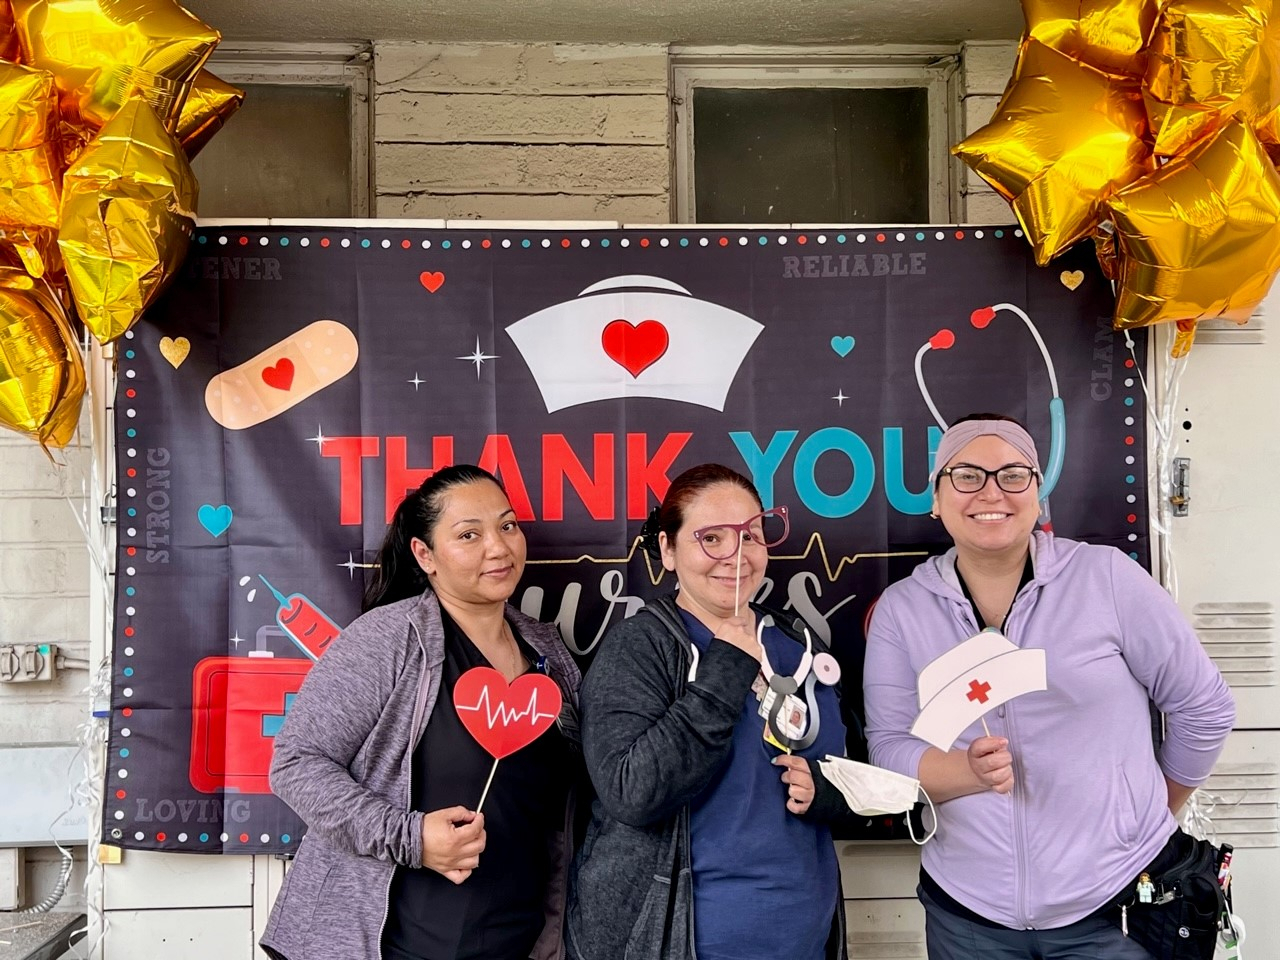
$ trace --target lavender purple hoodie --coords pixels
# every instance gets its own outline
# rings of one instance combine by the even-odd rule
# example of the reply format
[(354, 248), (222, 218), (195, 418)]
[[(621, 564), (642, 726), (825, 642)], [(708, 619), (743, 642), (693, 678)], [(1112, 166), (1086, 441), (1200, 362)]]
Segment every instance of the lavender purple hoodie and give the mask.
[[(1062, 927), (1089, 915), (1129, 883), (1157, 855), (1175, 828), (1163, 775), (1183, 785), (1197, 786), (1207, 778), (1236, 718), (1232, 695), (1173, 600), (1141, 567), (1114, 548), (1089, 545), (1038, 532), (1032, 538), (1033, 578), (1016, 596), (1005, 628), (1008, 639), (1020, 647), (1046, 650), (1048, 691), (1025, 694), (986, 715), (992, 735), (1007, 737), (1014, 760), (1016, 787), (1008, 797), (987, 791), (938, 804), (939, 830), (922, 852), (923, 867), (958, 902), (986, 917), (1014, 929)], [(877, 603), (868, 633), (864, 682), (871, 762), (914, 778), (928, 745), (908, 732), (918, 713), (916, 675), (933, 659), (979, 631), (971, 608), (959, 587), (954, 549), (919, 566), (911, 577), (890, 586)], [(1157, 757), (1153, 750), (1148, 698), (1166, 715), (1165, 741)], [(977, 723), (962, 734), (952, 749), (963, 750), (984, 732)]]

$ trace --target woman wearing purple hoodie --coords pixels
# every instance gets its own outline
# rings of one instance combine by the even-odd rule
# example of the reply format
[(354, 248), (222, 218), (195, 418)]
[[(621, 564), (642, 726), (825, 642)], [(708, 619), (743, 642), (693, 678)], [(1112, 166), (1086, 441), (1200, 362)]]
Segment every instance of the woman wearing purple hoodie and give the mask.
[[(926, 913), (928, 955), (933, 959), (1147, 960), (1150, 954), (1114, 922), (1108, 911), (1145, 870), (1156, 876), (1191, 841), (1177, 829), (1174, 813), (1208, 776), (1236, 717), (1231, 693), (1170, 596), (1141, 567), (1115, 548), (1079, 543), (1036, 530), (1041, 468), (1033, 439), (1016, 420), (982, 413), (956, 422), (944, 433), (934, 461), (934, 510), (956, 545), (887, 589), (876, 606), (868, 631), (864, 683), (871, 762), (918, 780), (937, 805), (938, 835), (923, 850), (919, 895)], [(984, 716), (990, 735), (976, 722), (945, 753), (909, 733), (917, 714), (917, 677), (926, 664), (988, 627), (998, 629), (1018, 648), (1044, 650), (1049, 688), (1013, 699)], [(1158, 753), (1152, 746), (1149, 700), (1166, 716), (1165, 737)]]

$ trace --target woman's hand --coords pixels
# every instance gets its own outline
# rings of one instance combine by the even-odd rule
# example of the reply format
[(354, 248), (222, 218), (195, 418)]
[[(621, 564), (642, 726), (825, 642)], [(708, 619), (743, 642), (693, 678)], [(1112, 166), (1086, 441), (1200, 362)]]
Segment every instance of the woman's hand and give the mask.
[(761, 648), (755, 634), (755, 619), (752, 611), (746, 610), (743, 615), (727, 618), (721, 624), (715, 635), (719, 639), (729, 643), (751, 656), (759, 662), (761, 658)]
[(793, 755), (779, 755), (772, 761), (774, 765), (785, 768), (781, 778), (782, 782), (788, 785), (788, 796), (786, 807), (789, 812), (799, 816), (807, 812), (815, 796), (816, 788), (807, 760)]
[(484, 850), (486, 843), (483, 814), (470, 811), (462, 805), (430, 812), (424, 815), (422, 825), (422, 865), (439, 873), (456, 884), (462, 884), (479, 864), (479, 854)]
[(969, 767), (984, 787), (1000, 794), (1007, 794), (1011, 792), (1015, 784), (1012, 755), (1008, 749), (1008, 741), (1001, 737), (983, 736), (972, 741), (967, 752)]

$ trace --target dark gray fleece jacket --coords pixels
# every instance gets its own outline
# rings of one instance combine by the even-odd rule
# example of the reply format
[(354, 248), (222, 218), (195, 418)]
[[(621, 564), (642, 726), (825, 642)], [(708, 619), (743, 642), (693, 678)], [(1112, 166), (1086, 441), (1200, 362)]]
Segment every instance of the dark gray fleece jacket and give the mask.
[[(275, 741), (270, 786), (307, 824), (308, 830), (277, 899), (261, 942), (269, 954), (289, 960), (377, 960), (395, 867), (422, 868), (422, 812), (409, 809), (412, 755), (436, 703), (444, 654), (444, 634), (437, 600), (429, 590), (419, 597), (377, 608), (355, 620), (331, 645), (309, 673)], [(580, 674), (554, 626), (534, 621), (508, 605), (505, 615), (531, 647), (547, 658), (550, 675), (561, 688), (566, 704), (560, 730), (574, 743), (578, 740), (575, 718)], [(572, 795), (562, 830), (550, 838), (552, 872), (547, 899), (547, 924), (534, 950), (533, 960), (556, 960), (565, 954), (562, 937), (567, 871), (572, 855)]]
[[(700, 659), (694, 681), (689, 681), (690, 643), (671, 595), (653, 601), (631, 618), (613, 627), (600, 646), (581, 689), (584, 757), (596, 795), (591, 820), (570, 881), (567, 938), (568, 955), (575, 960), (695, 960), (693, 888), (688, 804), (704, 790), (728, 756), (734, 730), (760, 664), (755, 659), (725, 641), (714, 640)], [(837, 790), (814, 770), (819, 794), (806, 819), (822, 819), (848, 812)], [(843, 900), (833, 919), (826, 957), (841, 960), (846, 957)], [(779, 627), (790, 633), (786, 618), (776, 617)]]

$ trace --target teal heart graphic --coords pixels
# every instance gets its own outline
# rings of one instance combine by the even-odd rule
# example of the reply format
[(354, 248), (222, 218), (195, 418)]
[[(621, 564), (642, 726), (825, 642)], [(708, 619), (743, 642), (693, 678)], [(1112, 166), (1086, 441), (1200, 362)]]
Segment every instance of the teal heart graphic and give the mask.
[(856, 342), (854, 336), (833, 336), (830, 342), (831, 347), (836, 354), (841, 357), (847, 357), (850, 352), (854, 349)]
[(233, 519), (233, 512), (231, 507), (225, 504), (215, 507), (209, 504), (204, 504), (199, 507), (197, 515), (199, 522), (213, 537), (220, 537), (230, 526)]

